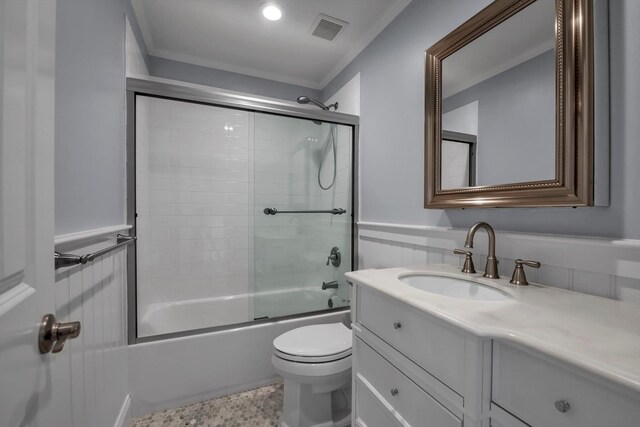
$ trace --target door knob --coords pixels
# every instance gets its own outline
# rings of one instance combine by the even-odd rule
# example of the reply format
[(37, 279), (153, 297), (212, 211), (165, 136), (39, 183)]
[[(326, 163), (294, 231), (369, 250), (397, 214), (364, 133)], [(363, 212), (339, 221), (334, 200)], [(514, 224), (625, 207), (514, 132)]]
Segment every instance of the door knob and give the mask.
[(54, 314), (46, 314), (41, 320), (38, 338), (38, 347), (41, 354), (46, 354), (50, 352), (55, 353), (61, 352), (67, 340), (76, 338), (80, 335), (81, 327), (80, 322), (57, 322)]

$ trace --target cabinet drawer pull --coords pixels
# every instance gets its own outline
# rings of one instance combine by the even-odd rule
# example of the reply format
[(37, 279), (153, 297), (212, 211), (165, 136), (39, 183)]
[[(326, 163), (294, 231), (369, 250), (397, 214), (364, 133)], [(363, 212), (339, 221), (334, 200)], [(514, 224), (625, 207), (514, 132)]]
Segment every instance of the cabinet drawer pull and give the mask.
[(401, 329), (402, 325), (400, 322), (395, 322), (393, 325), (394, 329)]
[(570, 408), (570, 403), (565, 400), (559, 400), (555, 402), (555, 406), (558, 411), (562, 413), (566, 413)]
[(393, 388), (392, 390), (391, 388), (391, 395), (395, 397), (396, 396), (400, 393), (399, 392), (397, 388)]

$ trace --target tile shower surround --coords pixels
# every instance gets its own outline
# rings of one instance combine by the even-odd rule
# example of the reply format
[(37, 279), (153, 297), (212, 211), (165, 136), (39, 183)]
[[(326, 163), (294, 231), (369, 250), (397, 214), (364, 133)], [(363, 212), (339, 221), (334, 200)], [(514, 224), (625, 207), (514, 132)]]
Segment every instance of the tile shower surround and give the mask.
[[(267, 216), (262, 214), (263, 207), (318, 209), (337, 206), (350, 209), (351, 185), (351, 141), (348, 127), (339, 127), (339, 136), (337, 184), (330, 192), (318, 189), (316, 172), (329, 126), (318, 126), (309, 121), (148, 97), (137, 97), (137, 184), (139, 278), (138, 293), (143, 304), (251, 293), (253, 289), (253, 272), (255, 267), (255, 290), (259, 291), (320, 285), (322, 281), (343, 279), (342, 274), (349, 269), (346, 262), (339, 270), (324, 265), (331, 247), (347, 248), (350, 244), (350, 216), (283, 215)], [(330, 181), (332, 157), (323, 171), (323, 182)], [(247, 319), (253, 314), (247, 306)]]

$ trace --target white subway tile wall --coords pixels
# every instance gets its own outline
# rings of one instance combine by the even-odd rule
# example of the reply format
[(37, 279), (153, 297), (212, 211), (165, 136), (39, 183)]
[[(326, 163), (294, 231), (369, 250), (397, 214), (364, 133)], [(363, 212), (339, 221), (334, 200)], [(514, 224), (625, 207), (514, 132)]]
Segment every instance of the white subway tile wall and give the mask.
[[(318, 169), (327, 138), (331, 137), (329, 124), (317, 125), (313, 121), (143, 96), (138, 96), (136, 102), (136, 171), (138, 254), (137, 282), (139, 331), (149, 330), (140, 323), (146, 313), (160, 304), (237, 295), (250, 295), (243, 308), (235, 310), (230, 323), (328, 308), (329, 298), (336, 305), (349, 305), (348, 288), (342, 274), (351, 269), (351, 164), (352, 130), (345, 126), (334, 126), (338, 159), (335, 185), (328, 191), (320, 190), (317, 180)], [(313, 292), (313, 302), (284, 299), (282, 304), (274, 304), (274, 292), (309, 288), (320, 290), (323, 281), (339, 280), (342, 289), (326, 291), (326, 299)], [(264, 215), (265, 207), (296, 210), (345, 208), (348, 214), (338, 216), (327, 214), (292, 214)], [(326, 186), (333, 177), (333, 152), (329, 149), (322, 172), (322, 182)], [(325, 263), (333, 246), (339, 247), (344, 257), (339, 269)], [(304, 298), (306, 292), (294, 292)], [(261, 298), (259, 293), (272, 293)]]

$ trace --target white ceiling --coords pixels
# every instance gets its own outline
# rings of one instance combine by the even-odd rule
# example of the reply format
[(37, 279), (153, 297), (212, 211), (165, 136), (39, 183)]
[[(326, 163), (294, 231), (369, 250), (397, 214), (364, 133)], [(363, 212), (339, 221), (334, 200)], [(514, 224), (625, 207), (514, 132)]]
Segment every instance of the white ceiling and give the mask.
[[(283, 82), (321, 89), (328, 83), (378, 35), (404, 8), (412, 0), (277, 0), (284, 10), (284, 18), (274, 23), (262, 18), (260, 6), (265, 0), (133, 0), (134, 9), (141, 28), (148, 52), (152, 55)], [(319, 12), (349, 23), (332, 42), (311, 35), (310, 30)]]
[(538, 0), (454, 53), (444, 59), (442, 67), (443, 83), (443, 98), (450, 96), (554, 48), (555, 44), (555, 0)]

